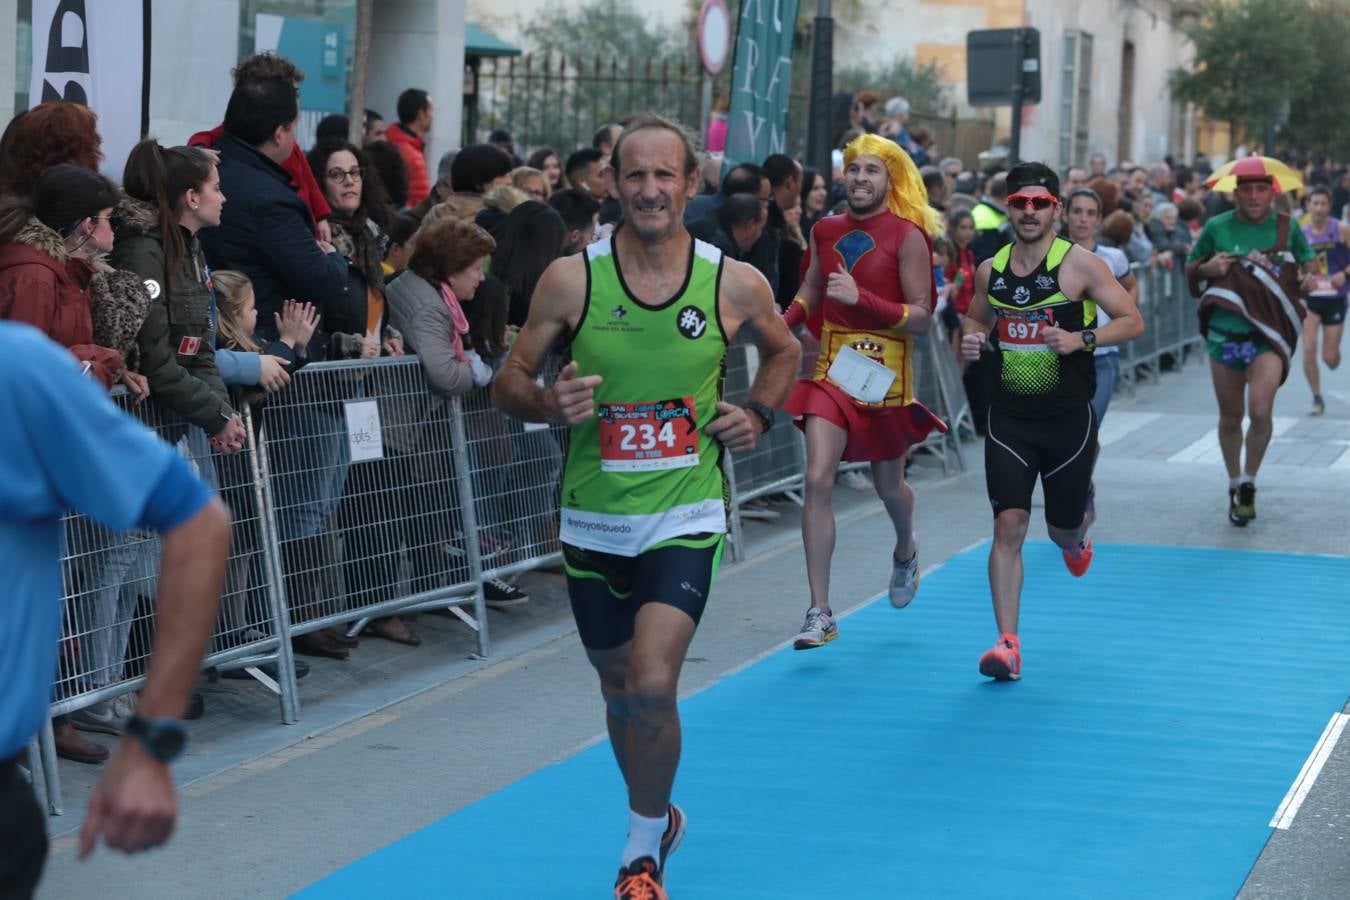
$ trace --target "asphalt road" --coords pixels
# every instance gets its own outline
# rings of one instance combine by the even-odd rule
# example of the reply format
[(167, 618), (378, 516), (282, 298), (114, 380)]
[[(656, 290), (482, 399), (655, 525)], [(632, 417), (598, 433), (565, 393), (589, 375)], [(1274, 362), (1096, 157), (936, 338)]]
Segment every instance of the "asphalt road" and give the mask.
[[(536, 573), (523, 580), (533, 599), (522, 609), (492, 614), (496, 652), (487, 662), (471, 659), (471, 636), (453, 620), (423, 616), (417, 624), (427, 641), (415, 650), (369, 639), (347, 664), (322, 660), (301, 684), (305, 716), (297, 727), (278, 724), (275, 704), (259, 687), (239, 681), (207, 685), (207, 718), (193, 725), (193, 749), (175, 769), (183, 791), (181, 824), (170, 847), (130, 860), (102, 850), (86, 863), (75, 862), (73, 833), (82, 818), (81, 800), (97, 770), (62, 763), (67, 815), (52, 820), (53, 849), (40, 897), (232, 898), (282, 896), (599, 739), (604, 724), (593, 677), (572, 630), (560, 576)], [(1226, 485), (1213, 440), (1214, 412), (1205, 365), (1196, 362), (1116, 400), (1103, 431), (1103, 455), (1097, 471), (1098, 541), (1206, 546), (1345, 555), (1350, 489), (1350, 365), (1329, 378), (1327, 418), (1307, 418), (1308, 391), (1297, 372), (1277, 399), (1277, 435), (1259, 485), (1259, 520), (1240, 530), (1225, 521)], [(754, 524), (749, 559), (724, 568), (684, 671), (682, 693), (698, 691), (792, 637), (806, 608), (804, 568), (794, 505), (778, 503), (778, 520)], [(1341, 741), (1289, 829), (1275, 831), (1240, 894), (1245, 898), (1350, 897), (1350, 739)], [(988, 536), (990, 528), (980, 445), (967, 444), (967, 474), (947, 478), (925, 465), (915, 471), (923, 565), (930, 566)], [(871, 495), (839, 491), (841, 515), (833, 585), (836, 611), (851, 608), (882, 591), (887, 577), (885, 516)], [(1044, 525), (1033, 515), (1032, 538), (1044, 538)]]

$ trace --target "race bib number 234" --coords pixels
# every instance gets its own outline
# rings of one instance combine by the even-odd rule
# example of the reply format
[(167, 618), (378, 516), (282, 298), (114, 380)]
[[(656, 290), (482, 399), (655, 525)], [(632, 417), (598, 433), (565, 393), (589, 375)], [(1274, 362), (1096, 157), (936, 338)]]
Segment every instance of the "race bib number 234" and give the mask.
[(671, 400), (631, 403), (599, 403), (597, 413), (599, 428), (602, 472), (653, 471), (697, 466), (699, 462), (698, 441), (694, 399), (687, 397)]

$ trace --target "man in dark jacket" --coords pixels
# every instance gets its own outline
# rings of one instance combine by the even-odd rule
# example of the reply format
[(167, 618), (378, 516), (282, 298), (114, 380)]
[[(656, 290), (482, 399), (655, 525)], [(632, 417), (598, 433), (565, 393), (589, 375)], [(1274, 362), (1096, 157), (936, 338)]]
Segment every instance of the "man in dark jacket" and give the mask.
[[(237, 84), (226, 109), (223, 137), (218, 141), (220, 186), (227, 199), (219, 227), (203, 229), (200, 237), (212, 266), (243, 271), (253, 282), (258, 322), (256, 335), (268, 340), (278, 338), (274, 314), (282, 311), (286, 298), (312, 302), (322, 317), (306, 354), (311, 361), (327, 358), (330, 334), (366, 334), (366, 292), (349, 274), (349, 263), (328, 244), (316, 241), (309, 228), (306, 209), (281, 165), (293, 148), (298, 109), (295, 87), (280, 78), (248, 79)], [(282, 439), (274, 460), (277, 491), (282, 504), (277, 517), (283, 564), (294, 622), (313, 615), (311, 609), (318, 586), (315, 574), (334, 564), (325, 532), (341, 499), (349, 462), (341, 420), (341, 390), (331, 381), (316, 381), (308, 403), (291, 407), (267, 426)], [(296, 652), (345, 659), (347, 648), (337, 634), (317, 631), (292, 639)]]
[(312, 302), (321, 314), (321, 330), (314, 334), (309, 359), (324, 359), (328, 333), (365, 331), (365, 297), (351, 292), (347, 261), (329, 245), (317, 242), (309, 225), (309, 214), (282, 165), (294, 147), (298, 105), (295, 88), (280, 78), (242, 80), (234, 89), (225, 113), (224, 133), (215, 148), (220, 154), (219, 172), (221, 189), (227, 198), (219, 227), (204, 229), (200, 238), (212, 267), (240, 270), (252, 280), (258, 314), (258, 334), (269, 339), (276, 338), (274, 315), (281, 313), (286, 298)]
[[(728, 198), (737, 194), (749, 194), (757, 196), (766, 210), (770, 202), (771, 188), (769, 179), (762, 168), (753, 164), (742, 164), (728, 172), (721, 185), (721, 193), (715, 196), (711, 211), (691, 223), (686, 213), (685, 220), (686, 228), (693, 237), (711, 243), (716, 243), (716, 237), (721, 227), (720, 212)], [(753, 266), (763, 274), (771, 286), (778, 284), (778, 246), (776, 236), (763, 229), (754, 247), (743, 253), (733, 254), (737, 259)]]
[(763, 169), (770, 183), (771, 191), (766, 230), (777, 248), (776, 268), (779, 279), (771, 284), (775, 290), (775, 300), (782, 310), (790, 305), (800, 286), (804, 246), (795, 239), (789, 225), (788, 216), (795, 224), (800, 222), (801, 191), (804, 172), (800, 164), (785, 154), (773, 154), (765, 159)]

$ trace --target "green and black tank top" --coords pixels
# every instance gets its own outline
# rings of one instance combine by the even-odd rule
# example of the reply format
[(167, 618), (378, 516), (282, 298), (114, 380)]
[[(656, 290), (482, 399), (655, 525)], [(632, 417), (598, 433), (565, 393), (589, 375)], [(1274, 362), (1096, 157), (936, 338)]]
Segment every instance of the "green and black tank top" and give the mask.
[(590, 245), (586, 251), (587, 295), (584, 309), (572, 339), (571, 354), (582, 375), (598, 374), (604, 379), (595, 391), (596, 417), (573, 428), (562, 483), (560, 538), (567, 545), (632, 557), (661, 542), (688, 535), (726, 532), (726, 488), (721, 467), (722, 445), (704, 432), (722, 395), (727, 340), (717, 309), (723, 258), (717, 247), (696, 240), (692, 243), (684, 285), (669, 300), (654, 306), (640, 302), (629, 291), (611, 238)]
[(995, 342), (1000, 355), (1000, 376), (991, 401), (1003, 412), (1017, 417), (1036, 418), (1058, 415), (1090, 403), (1097, 387), (1093, 354), (1085, 349), (1063, 356), (1048, 348), (1040, 331), (1049, 325), (1074, 333), (1095, 325), (1096, 305), (1089, 299), (1071, 300), (1062, 293), (1058, 279), (1059, 267), (1074, 244), (1056, 236), (1045, 258), (1028, 276), (1016, 276), (1010, 264), (1012, 245), (1005, 246), (993, 257), (987, 298), (997, 317)]

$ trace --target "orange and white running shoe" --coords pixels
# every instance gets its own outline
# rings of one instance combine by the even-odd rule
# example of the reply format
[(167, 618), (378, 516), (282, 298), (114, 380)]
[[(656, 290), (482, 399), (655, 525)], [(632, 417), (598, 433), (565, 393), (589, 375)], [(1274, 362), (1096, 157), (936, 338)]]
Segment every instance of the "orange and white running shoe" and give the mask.
[(1093, 559), (1093, 544), (1090, 538), (1084, 538), (1075, 549), (1062, 551), (1065, 564), (1071, 574), (1077, 577), (1081, 577), (1088, 571)]
[(662, 875), (664, 874), (668, 859), (678, 848), (686, 832), (688, 821), (682, 809), (677, 805), (671, 803), (668, 807), (668, 826), (660, 841), (659, 864)]
[(1020, 680), (1021, 669), (1020, 642), (1017, 635), (1010, 633), (1003, 633), (993, 647), (982, 655), (979, 661), (979, 670), (982, 675), (1000, 681), (1011, 681)]
[(634, 861), (629, 867), (620, 869), (615, 885), (614, 894), (616, 900), (668, 900), (668, 896), (661, 884), (662, 878), (657, 861), (650, 856), (643, 856)]

